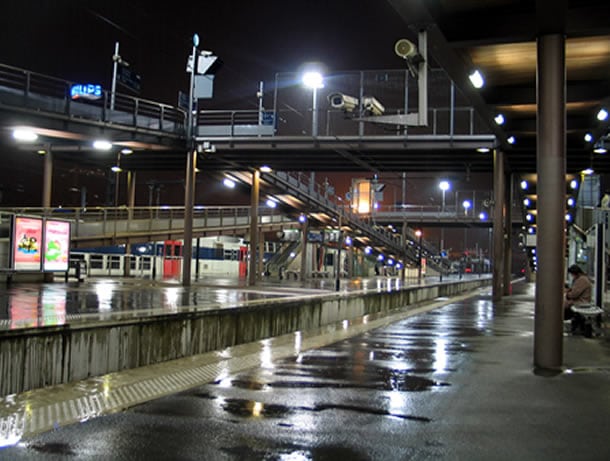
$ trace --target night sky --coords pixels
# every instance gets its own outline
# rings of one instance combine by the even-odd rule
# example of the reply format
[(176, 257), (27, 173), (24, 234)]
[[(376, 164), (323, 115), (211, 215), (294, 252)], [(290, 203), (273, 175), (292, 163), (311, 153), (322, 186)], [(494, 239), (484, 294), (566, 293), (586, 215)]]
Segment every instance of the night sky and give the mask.
[(360, 69), (394, 68), (402, 66), (393, 51), (395, 40), (411, 34), (387, 2), (380, 0), (313, 0), (294, 2), (271, 0), (252, 2), (233, 0), (186, 2), (181, 1), (163, 2), (161, 9), (149, 0), (89, 1), (25, 0), (5, 2), (0, 20), (0, 62), (71, 80), (98, 82), (109, 87), (112, 74), (112, 57), (115, 41), (120, 42), (120, 54), (142, 77), (142, 97), (172, 104), (176, 103), (178, 90), (187, 90), (186, 60), (191, 50), (193, 33), (200, 35), (200, 48), (214, 51), (225, 63), (217, 76), (214, 101), (209, 105), (255, 107), (255, 94), (259, 80), (271, 82), (276, 72), (295, 71), (305, 62), (315, 61), (323, 63), (329, 71)]

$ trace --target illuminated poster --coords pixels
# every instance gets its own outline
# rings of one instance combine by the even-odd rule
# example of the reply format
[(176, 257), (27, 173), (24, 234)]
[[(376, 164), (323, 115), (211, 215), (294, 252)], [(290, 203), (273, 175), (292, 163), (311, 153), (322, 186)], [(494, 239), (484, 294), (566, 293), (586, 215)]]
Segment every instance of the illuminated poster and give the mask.
[(45, 248), (43, 269), (46, 271), (68, 271), (70, 236), (70, 223), (66, 221), (47, 220), (45, 227)]
[(16, 216), (15, 220), (13, 240), (13, 266), (15, 270), (40, 270), (41, 266), (42, 224), (42, 219), (38, 218), (31, 218)]

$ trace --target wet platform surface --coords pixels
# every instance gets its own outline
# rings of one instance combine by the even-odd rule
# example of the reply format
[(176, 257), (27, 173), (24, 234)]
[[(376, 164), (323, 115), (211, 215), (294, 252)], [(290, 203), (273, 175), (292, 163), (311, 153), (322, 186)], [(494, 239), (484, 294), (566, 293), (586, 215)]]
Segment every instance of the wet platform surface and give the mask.
[[(212, 278), (194, 282), (191, 287), (183, 288), (178, 280), (154, 281), (132, 278), (99, 278), (89, 278), (85, 283), (72, 282), (66, 283), (61, 282), (29, 284), (0, 285), (0, 331), (60, 325), (68, 323), (115, 319), (124, 316), (174, 313), (185, 307), (200, 309), (233, 307), (275, 299), (302, 296), (320, 295), (335, 291), (335, 279), (315, 279), (304, 282), (289, 280), (265, 280), (253, 287), (248, 287), (244, 279), (230, 278)], [(417, 284), (417, 280), (407, 279), (404, 284), (399, 278), (376, 277), (364, 279), (341, 280), (340, 290), (371, 290), (386, 291)], [(422, 283), (438, 283), (438, 278), (423, 278)], [(455, 281), (458, 277), (449, 277), (445, 281)]]
[[(608, 336), (593, 339), (565, 335), (563, 373), (544, 375), (532, 371), (534, 286), (522, 284), (516, 287), (513, 295), (494, 305), (487, 288), (473, 295), (432, 303), (415, 316), (396, 315), (385, 319), (365, 318), (310, 333), (298, 333), (207, 354), (205, 358), (184, 360), (110, 375), (70, 386), (3, 399), (0, 430), (4, 429), (4, 445), (14, 445), (0, 450), (0, 459), (71, 459), (266, 460), (529, 459), (610, 459), (610, 447), (606, 431), (610, 424), (610, 342)], [(150, 399), (155, 389), (160, 393), (188, 387), (189, 376), (208, 383), (136, 406), (124, 412), (95, 417), (117, 408)], [(24, 439), (19, 429), (27, 417), (36, 422), (55, 425), (57, 429)], [(82, 394), (72, 405), (72, 418), (84, 422), (60, 428), (63, 405), (72, 393)]]

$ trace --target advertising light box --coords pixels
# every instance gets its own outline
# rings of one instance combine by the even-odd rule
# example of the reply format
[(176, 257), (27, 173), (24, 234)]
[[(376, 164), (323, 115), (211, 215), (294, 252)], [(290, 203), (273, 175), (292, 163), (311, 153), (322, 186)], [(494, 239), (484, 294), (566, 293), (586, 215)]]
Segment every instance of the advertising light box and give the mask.
[(48, 271), (68, 271), (70, 236), (70, 223), (66, 221), (47, 220), (45, 227), (45, 246), (43, 270)]
[(32, 218), (20, 216), (16, 216), (14, 221), (13, 248), (12, 254), (13, 268), (18, 271), (21, 270), (40, 270), (41, 266), (42, 238), (42, 232), (43, 222), (41, 218)]

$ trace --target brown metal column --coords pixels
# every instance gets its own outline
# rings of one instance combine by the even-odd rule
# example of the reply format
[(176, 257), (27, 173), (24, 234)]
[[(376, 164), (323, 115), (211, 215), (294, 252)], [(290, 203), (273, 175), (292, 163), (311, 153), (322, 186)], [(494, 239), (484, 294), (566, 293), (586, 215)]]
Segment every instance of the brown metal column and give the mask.
[[(131, 221), (133, 218), (133, 210), (135, 203), (135, 195), (136, 173), (128, 170), (127, 175), (127, 188), (128, 192), (127, 213), (128, 218), (127, 223), (127, 229), (129, 232), (131, 225)], [(124, 276), (130, 276), (131, 266), (131, 244), (128, 239), (125, 249)]]
[(258, 239), (258, 214), (259, 198), (260, 178), (260, 174), (259, 170), (255, 170), (252, 174), (251, 203), (250, 222), (250, 255), (248, 275), (248, 281), (249, 285), (255, 285), (257, 277), (257, 266), (256, 262)]
[(308, 264), (307, 257), (308, 225), (308, 221), (306, 218), (302, 225), (301, 254), (301, 260), (300, 277), (301, 281), (305, 281), (307, 278), (307, 272)]
[(494, 150), (493, 169), (494, 188), (493, 193), (494, 197), (493, 216), (493, 257), (492, 261), (493, 267), (493, 289), (492, 294), (494, 302), (502, 299), (503, 291), (503, 278), (502, 276), (504, 264), (504, 225), (505, 193), (504, 154), (501, 150)]
[(503, 292), (504, 296), (509, 296), (511, 293), (512, 265), (512, 218), (513, 196), (514, 191), (513, 184), (513, 176), (510, 174), (506, 176), (507, 180), (506, 187), (505, 222), (504, 257), (503, 280)]
[(53, 161), (51, 147), (47, 145), (46, 150), (44, 157), (43, 185), (43, 189), (42, 204), (43, 208), (50, 208), (51, 206), (52, 187), (53, 165)]
[(184, 221), (184, 232), (182, 286), (191, 286), (191, 268), (193, 249), (193, 214), (195, 191), (195, 181), (197, 158), (197, 151), (194, 149), (187, 153), (187, 160), (185, 178), (185, 198)]
[(562, 326), (563, 314), (565, 231), (566, 136), (566, 81), (565, 38), (563, 34), (540, 35), (537, 42), (537, 195), (537, 263), (535, 320), (534, 337), (534, 366), (542, 368), (553, 369), (561, 367), (562, 361), (563, 330)]

